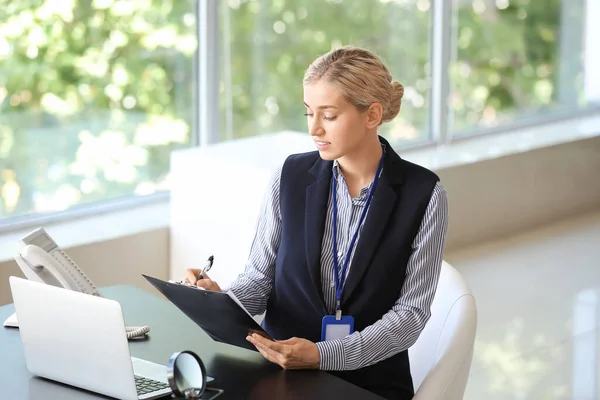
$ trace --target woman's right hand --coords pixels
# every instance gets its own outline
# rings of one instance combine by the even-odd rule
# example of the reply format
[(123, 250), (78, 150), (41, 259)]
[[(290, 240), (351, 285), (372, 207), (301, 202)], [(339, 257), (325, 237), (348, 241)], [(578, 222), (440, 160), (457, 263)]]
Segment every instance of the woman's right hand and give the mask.
[(191, 284), (204, 289), (218, 292), (222, 291), (218, 284), (214, 281), (211, 280), (209, 276), (205, 272), (202, 279), (197, 279), (197, 277), (200, 273), (202, 269), (186, 269), (184, 273), (185, 280)]

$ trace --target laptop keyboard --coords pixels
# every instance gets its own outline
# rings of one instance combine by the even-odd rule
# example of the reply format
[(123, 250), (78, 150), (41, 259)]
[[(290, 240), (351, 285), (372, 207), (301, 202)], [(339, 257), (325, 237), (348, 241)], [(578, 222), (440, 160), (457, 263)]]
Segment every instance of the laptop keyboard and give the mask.
[(154, 392), (160, 390), (164, 389), (169, 388), (168, 384), (158, 381), (139, 376), (135, 376), (136, 387), (138, 395), (142, 395)]

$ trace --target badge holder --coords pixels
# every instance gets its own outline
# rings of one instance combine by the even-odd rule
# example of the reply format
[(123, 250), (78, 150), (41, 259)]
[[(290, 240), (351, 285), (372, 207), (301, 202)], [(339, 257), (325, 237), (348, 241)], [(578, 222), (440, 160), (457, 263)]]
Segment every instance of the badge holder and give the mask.
[(341, 339), (353, 333), (354, 331), (354, 318), (349, 315), (342, 316), (341, 310), (337, 309), (335, 315), (327, 315), (323, 317), (322, 324), (321, 341), (326, 341), (330, 340)]
[(205, 367), (201, 359), (193, 351), (184, 351), (172, 354), (167, 367), (167, 374), (168, 382), (173, 393), (171, 398), (184, 399), (210, 400), (217, 397), (223, 393), (223, 389), (210, 388), (206, 387), (207, 381), (207, 376)]

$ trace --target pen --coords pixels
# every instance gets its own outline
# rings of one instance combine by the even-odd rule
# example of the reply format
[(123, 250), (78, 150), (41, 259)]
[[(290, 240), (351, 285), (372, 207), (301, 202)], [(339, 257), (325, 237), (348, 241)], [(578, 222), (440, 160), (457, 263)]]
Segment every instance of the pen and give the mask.
[(215, 257), (211, 255), (208, 259), (206, 264), (197, 277), (197, 280), (203, 279), (203, 275), (210, 270), (213, 264), (214, 258)]

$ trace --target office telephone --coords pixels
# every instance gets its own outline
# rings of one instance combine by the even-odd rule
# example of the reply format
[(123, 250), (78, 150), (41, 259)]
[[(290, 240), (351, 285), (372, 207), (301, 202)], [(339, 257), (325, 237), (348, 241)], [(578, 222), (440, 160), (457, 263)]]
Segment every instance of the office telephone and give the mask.
[[(24, 246), (19, 254), (14, 257), (27, 279), (84, 293), (95, 296), (101, 296), (95, 285), (76, 264), (55, 242), (46, 232), (43, 228), (38, 228), (21, 239), (20, 243)], [(135, 339), (144, 338), (150, 329), (147, 325), (142, 327), (126, 327), (126, 334), (128, 339)], [(3, 326), (18, 327), (18, 319), (15, 312), (5, 322)]]

